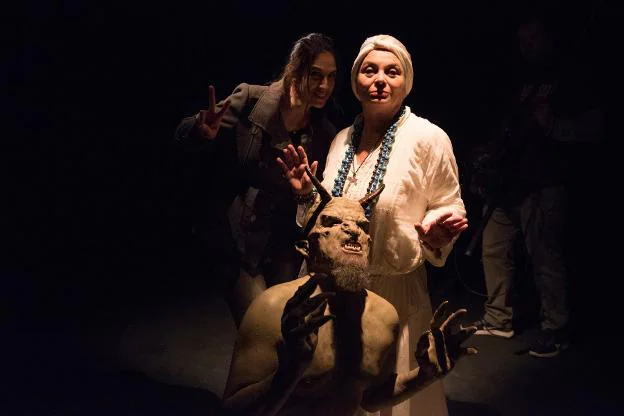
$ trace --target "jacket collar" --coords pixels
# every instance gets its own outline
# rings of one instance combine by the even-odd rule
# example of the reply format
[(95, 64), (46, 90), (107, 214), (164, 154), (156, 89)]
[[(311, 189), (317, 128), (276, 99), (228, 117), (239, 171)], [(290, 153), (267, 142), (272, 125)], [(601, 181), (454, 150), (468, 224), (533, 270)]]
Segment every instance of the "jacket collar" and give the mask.
[(271, 123), (271, 119), (279, 116), (279, 106), (281, 98), (283, 94), (282, 81), (278, 81), (271, 84), (263, 90), (249, 116), (249, 120), (263, 129), (267, 130)]
[[(249, 116), (249, 120), (267, 132), (271, 138), (271, 146), (276, 149), (282, 150), (292, 143), (292, 141), (282, 122), (280, 112), (280, 101), (284, 95), (283, 88), (283, 81), (281, 80), (271, 84), (262, 92)], [(310, 132), (312, 128), (310, 124), (305, 128)]]

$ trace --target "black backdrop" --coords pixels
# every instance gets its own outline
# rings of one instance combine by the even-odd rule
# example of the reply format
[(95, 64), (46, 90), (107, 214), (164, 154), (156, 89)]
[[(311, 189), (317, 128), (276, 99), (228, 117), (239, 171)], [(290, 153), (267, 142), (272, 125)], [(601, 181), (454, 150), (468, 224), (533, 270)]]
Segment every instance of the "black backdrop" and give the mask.
[[(416, 82), (407, 103), (419, 114), (442, 126), (451, 137), (461, 166), (469, 148), (483, 139), (497, 113), (496, 100), (515, 63), (513, 22), (517, 11), (528, 6), (522, 2), (494, 5), (483, 2), (302, 2), (274, 1), (143, 2), (96, 4), (68, 0), (56, 2), (35, 1), (16, 5), (3, 16), (5, 37), (9, 42), (3, 67), (8, 92), (2, 99), (2, 111), (9, 121), (5, 143), (6, 166), (3, 230), (2, 292), (10, 309), (20, 314), (36, 311), (47, 314), (84, 305), (103, 309), (110, 303), (155, 287), (168, 288), (205, 276), (194, 251), (189, 221), (189, 206), (191, 202), (189, 157), (173, 143), (173, 132), (180, 119), (207, 104), (207, 85), (215, 84), (219, 98), (228, 94), (239, 82), (264, 83), (276, 77), (294, 40), (311, 31), (324, 32), (335, 39), (341, 60), (342, 81), (336, 97), (350, 120), (358, 108), (349, 86), (348, 72), (363, 38), (377, 33), (392, 33), (406, 44), (413, 57)], [(600, 8), (582, 52), (598, 71), (601, 90), (607, 97), (615, 70), (611, 69), (613, 9)], [(591, 11), (591, 3), (560, 7), (571, 40), (580, 33)], [(594, 236), (586, 229), (580, 229), (579, 240)]]

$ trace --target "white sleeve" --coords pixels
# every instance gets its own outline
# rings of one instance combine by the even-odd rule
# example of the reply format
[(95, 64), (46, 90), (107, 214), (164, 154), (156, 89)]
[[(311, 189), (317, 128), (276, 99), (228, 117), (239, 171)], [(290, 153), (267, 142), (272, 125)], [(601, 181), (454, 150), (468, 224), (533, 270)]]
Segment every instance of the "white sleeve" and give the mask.
[[(436, 160), (432, 161), (431, 170), (429, 173), (430, 178), (429, 187), (429, 203), (422, 222), (423, 224), (427, 224), (437, 219), (440, 215), (450, 212), (462, 216), (466, 216), (466, 211), (461, 195), (461, 190), (459, 182), (458, 169), (451, 142), (448, 136), (441, 130), (441, 136), (437, 143), (439, 147), (435, 153)], [(452, 249), (455, 239), (447, 245), (438, 250), (432, 251), (422, 246), (423, 253), (426, 259), (434, 266), (441, 267), (445, 264), (447, 258)]]

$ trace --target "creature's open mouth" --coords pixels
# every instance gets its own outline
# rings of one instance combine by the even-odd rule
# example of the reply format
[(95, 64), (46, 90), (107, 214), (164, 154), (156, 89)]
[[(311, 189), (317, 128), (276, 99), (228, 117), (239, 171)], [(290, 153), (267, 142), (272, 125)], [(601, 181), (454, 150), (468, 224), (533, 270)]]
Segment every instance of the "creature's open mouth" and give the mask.
[(361, 245), (359, 243), (355, 242), (347, 242), (342, 245), (343, 250), (347, 252), (354, 253), (360, 253), (362, 249)]

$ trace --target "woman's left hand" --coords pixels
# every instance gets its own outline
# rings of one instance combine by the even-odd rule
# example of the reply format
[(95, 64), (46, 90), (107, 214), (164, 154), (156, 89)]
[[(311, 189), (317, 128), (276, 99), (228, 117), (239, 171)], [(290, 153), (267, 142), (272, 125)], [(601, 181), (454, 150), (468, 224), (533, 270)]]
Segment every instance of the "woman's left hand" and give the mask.
[(433, 221), (427, 224), (417, 223), (415, 227), (419, 235), (420, 240), (424, 246), (431, 250), (439, 249), (447, 245), (456, 237), (468, 227), (468, 220), (464, 217), (450, 212), (441, 215)]

